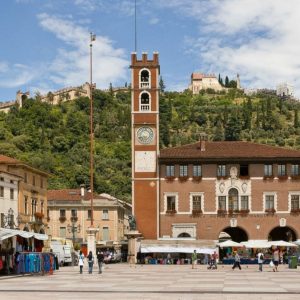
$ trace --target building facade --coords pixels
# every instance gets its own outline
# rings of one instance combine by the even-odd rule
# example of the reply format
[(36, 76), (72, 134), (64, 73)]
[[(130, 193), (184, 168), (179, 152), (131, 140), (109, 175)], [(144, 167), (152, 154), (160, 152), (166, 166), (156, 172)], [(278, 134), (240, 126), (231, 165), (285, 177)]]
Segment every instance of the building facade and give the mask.
[[(27, 231), (33, 231), (37, 233), (46, 233), (47, 223), (45, 212), (47, 211), (47, 186), (48, 174), (32, 167), (20, 161), (0, 154), (0, 171), (10, 174), (18, 178), (18, 180), (11, 179), (14, 183), (9, 184), (16, 186), (18, 181), (18, 187), (14, 192), (14, 198), (18, 199), (18, 208), (17, 212), (19, 223), (19, 229)], [(10, 193), (12, 193), (13, 186), (10, 186)]]
[(294, 97), (294, 87), (290, 84), (286, 83), (282, 83), (276, 86), (276, 95), (282, 97)]
[(54, 92), (50, 92), (46, 95), (41, 96), (41, 101), (50, 103), (51, 104), (56, 105), (62, 102), (69, 101), (76, 99), (79, 97), (86, 97), (90, 98), (90, 84), (86, 82), (82, 85), (77, 87), (69, 87), (58, 90)]
[[(47, 213), (49, 232), (53, 237), (68, 238), (81, 245), (87, 244), (87, 230), (91, 224), (91, 207), (90, 194), (83, 189), (66, 189), (62, 190), (48, 190), (48, 209)], [(128, 215), (131, 214), (131, 205), (123, 201), (106, 194), (94, 195), (93, 204), (93, 219), (94, 227), (99, 229), (96, 235), (96, 244), (97, 248), (113, 248), (118, 252), (124, 242), (124, 235), (128, 230)]]
[(18, 203), (19, 185), (20, 177), (10, 173), (2, 171), (0, 171), (0, 227), (5, 228), (15, 228), (18, 224), (17, 215), (18, 217)]
[(159, 237), (170, 237), (174, 238), (187, 237), (198, 239), (218, 240), (220, 233), (225, 232), (229, 234), (233, 240), (239, 241), (256, 240), (295, 240), (300, 238), (300, 151), (293, 150), (245, 142), (208, 142), (203, 140), (198, 143), (175, 148), (161, 150), (159, 158), (160, 178)]
[(193, 73), (191, 75), (191, 83), (189, 87), (193, 94), (198, 94), (202, 90), (211, 89), (217, 91), (227, 90), (219, 83), (219, 82), (215, 75), (213, 74)]
[[(210, 142), (202, 135), (199, 142), (184, 146), (158, 150), (159, 97), (156, 91), (157, 86), (153, 78), (159, 70), (157, 53), (151, 61), (144, 53), (141, 60), (137, 60), (135, 52), (132, 56), (132, 171), (133, 181), (132, 194), (133, 212), (136, 218), (138, 229), (145, 239), (152, 240), (185, 239), (217, 241), (222, 232), (227, 232), (235, 242), (259, 239), (286, 240), (300, 239), (300, 151), (246, 142)], [(145, 77), (144, 69), (148, 72), (149, 84), (145, 86), (150, 89), (148, 99), (142, 95), (148, 90), (144, 87)]]

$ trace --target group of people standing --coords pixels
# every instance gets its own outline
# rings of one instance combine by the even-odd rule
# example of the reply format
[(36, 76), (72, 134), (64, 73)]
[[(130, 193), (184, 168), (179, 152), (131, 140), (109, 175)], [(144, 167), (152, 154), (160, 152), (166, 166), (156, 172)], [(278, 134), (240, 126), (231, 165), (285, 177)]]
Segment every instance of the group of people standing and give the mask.
[[(270, 262), (270, 266), (273, 270), (273, 272), (278, 272), (278, 267), (280, 259), (280, 253), (278, 248), (275, 248), (272, 255), (272, 259)], [(259, 267), (259, 271), (263, 272), (263, 266), (265, 258), (264, 259), (264, 254), (261, 250), (257, 255), (258, 263)], [(241, 260), (239, 255), (237, 251), (234, 256), (234, 263), (232, 267), (233, 270), (237, 267), (241, 270), (240, 262)]]
[[(100, 274), (102, 273), (104, 258), (104, 254), (102, 251), (98, 251), (97, 254), (98, 269), (98, 273)], [(94, 262), (94, 257), (92, 252), (91, 250), (87, 256), (88, 268), (88, 273), (92, 275)], [(84, 254), (80, 250), (79, 256), (79, 260), (80, 274), (84, 273), (83, 272), (83, 269), (85, 258)]]

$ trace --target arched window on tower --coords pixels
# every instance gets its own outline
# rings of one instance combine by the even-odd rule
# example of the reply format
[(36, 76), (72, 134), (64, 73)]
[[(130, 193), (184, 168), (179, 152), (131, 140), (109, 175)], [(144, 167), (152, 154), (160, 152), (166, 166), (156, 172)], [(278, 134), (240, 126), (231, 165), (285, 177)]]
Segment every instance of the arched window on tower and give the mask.
[(151, 104), (150, 98), (150, 94), (147, 92), (143, 92), (142, 94), (141, 92), (140, 99), (140, 111), (150, 111), (150, 102)]
[(140, 72), (140, 88), (144, 89), (146, 88), (150, 88), (151, 76), (150, 71), (147, 69), (142, 69)]

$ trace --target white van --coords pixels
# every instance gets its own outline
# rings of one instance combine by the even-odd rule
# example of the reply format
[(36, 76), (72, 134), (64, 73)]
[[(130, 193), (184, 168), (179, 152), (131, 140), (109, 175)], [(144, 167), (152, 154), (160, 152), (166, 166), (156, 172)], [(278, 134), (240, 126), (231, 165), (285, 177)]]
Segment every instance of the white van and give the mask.
[(60, 240), (51, 240), (51, 248), (54, 254), (57, 256), (59, 264), (62, 265), (66, 265), (66, 264), (70, 265), (72, 263), (72, 259), (71, 246), (67, 244), (65, 244)]

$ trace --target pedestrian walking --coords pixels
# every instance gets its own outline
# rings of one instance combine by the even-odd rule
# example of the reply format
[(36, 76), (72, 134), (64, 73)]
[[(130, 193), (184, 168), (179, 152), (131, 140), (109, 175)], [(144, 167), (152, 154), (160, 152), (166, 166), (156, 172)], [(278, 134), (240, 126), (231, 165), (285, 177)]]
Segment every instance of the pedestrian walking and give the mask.
[(259, 252), (257, 255), (259, 267), (259, 271), (261, 271), (262, 273), (263, 269), (264, 256), (262, 252)]
[(280, 260), (279, 252), (278, 248), (276, 248), (273, 253), (273, 264), (274, 262), (273, 272), (278, 272), (279, 258)]
[(99, 269), (98, 273), (101, 274), (102, 272), (102, 268), (104, 259), (104, 255), (102, 251), (98, 251), (97, 256), (98, 265)]
[(94, 261), (92, 251), (90, 251), (87, 257), (88, 261), (88, 273), (91, 274), (92, 274)]
[(194, 252), (192, 254), (192, 269), (195, 269), (196, 268), (197, 260), (197, 254), (195, 249)]
[(78, 262), (79, 264), (80, 270), (80, 274), (84, 273), (83, 272), (84, 258), (84, 253), (83, 255), (82, 251), (80, 251), (79, 256)]
[(235, 259), (234, 264), (232, 268), (234, 270), (237, 266), (241, 271), (240, 261), (240, 257), (237, 251), (234, 258)]

